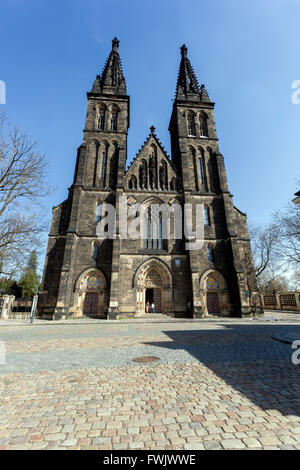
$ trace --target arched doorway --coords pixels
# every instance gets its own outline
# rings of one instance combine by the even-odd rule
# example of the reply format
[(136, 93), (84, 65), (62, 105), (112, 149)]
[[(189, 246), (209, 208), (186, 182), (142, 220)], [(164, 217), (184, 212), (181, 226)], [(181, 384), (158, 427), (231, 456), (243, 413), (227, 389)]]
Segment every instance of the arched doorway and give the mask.
[(172, 279), (170, 271), (167, 265), (160, 260), (151, 258), (153, 259), (148, 260), (139, 267), (134, 277), (135, 305), (136, 315), (139, 316), (144, 315), (147, 311), (147, 303), (151, 304), (154, 303), (156, 313), (172, 313)]
[(97, 317), (104, 318), (107, 311), (107, 285), (105, 277), (102, 272), (96, 269), (89, 269), (80, 275), (80, 276), (76, 283), (75, 291), (77, 295), (77, 303), (76, 316), (78, 317), (84, 315), (92, 317)]
[(222, 274), (214, 270), (210, 270), (202, 276), (200, 283), (200, 287), (202, 298), (203, 311), (205, 315), (212, 314), (230, 314), (230, 307), (228, 290), (226, 281)]

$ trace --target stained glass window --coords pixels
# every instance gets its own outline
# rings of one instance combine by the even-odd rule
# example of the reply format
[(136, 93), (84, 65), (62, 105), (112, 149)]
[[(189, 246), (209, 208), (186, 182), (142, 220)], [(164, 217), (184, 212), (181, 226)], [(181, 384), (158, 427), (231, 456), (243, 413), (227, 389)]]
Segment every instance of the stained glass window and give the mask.
[(207, 279), (206, 284), (206, 288), (209, 289), (217, 289), (219, 288), (219, 284), (217, 280), (212, 276), (209, 276)]
[(100, 280), (94, 275), (93, 275), (89, 277), (86, 282), (86, 288), (89, 289), (95, 289), (100, 288)]

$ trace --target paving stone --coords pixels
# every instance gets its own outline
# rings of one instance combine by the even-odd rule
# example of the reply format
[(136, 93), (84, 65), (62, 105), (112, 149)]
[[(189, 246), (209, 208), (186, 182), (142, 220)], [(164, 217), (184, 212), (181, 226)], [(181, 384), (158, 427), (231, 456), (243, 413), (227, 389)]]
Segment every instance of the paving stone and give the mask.
[(241, 440), (237, 439), (226, 439), (221, 441), (221, 444), (224, 449), (241, 449), (245, 448), (245, 445)]
[[(0, 326), (0, 340), (5, 339), (8, 349), (8, 366), (0, 366), (1, 384), (0, 419), (0, 449), (96, 449), (100, 450), (127, 449), (253, 449), (300, 449), (300, 418), (297, 413), (300, 381), (298, 370), (290, 362), (290, 348), (271, 339), (274, 327), (261, 321), (234, 319), (204, 319), (159, 323), (108, 323), (34, 325), (34, 328), (22, 326)], [(131, 358), (141, 355), (159, 355), (160, 361), (154, 365), (134, 365)], [(300, 321), (292, 321), (289, 316), (289, 323), (284, 327), (293, 331)], [(174, 348), (155, 346), (164, 342), (173, 344)]]
[(251, 437), (244, 437), (242, 440), (245, 444), (248, 447), (253, 448), (257, 448), (262, 447), (262, 446), (258, 439)]

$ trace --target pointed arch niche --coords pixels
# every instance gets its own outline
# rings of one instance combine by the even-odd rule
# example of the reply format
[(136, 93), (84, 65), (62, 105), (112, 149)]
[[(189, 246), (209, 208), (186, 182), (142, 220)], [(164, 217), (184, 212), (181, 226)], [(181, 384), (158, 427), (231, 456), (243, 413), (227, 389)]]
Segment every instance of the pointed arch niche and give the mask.
[(155, 313), (162, 312), (167, 314), (172, 312), (173, 308), (172, 297), (172, 276), (169, 267), (163, 262), (156, 258), (150, 258), (141, 265), (136, 272), (133, 279), (133, 285), (134, 291), (136, 316), (141, 316), (147, 313), (146, 310), (146, 303), (153, 301), (155, 305)]
[(84, 271), (78, 278), (75, 285), (75, 304), (76, 308), (74, 317), (80, 317), (84, 315), (94, 317), (105, 318), (107, 313), (108, 305), (107, 283), (104, 275), (99, 269), (91, 268)]

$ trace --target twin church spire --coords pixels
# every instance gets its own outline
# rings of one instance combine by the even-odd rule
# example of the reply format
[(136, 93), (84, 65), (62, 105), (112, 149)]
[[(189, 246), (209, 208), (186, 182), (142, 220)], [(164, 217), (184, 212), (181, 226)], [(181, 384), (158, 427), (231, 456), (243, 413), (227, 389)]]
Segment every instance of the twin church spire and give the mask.
[(104, 67), (103, 71), (101, 76), (97, 75), (96, 79), (93, 86), (91, 93), (102, 94), (110, 94), (127, 95), (125, 78), (123, 74), (120, 56), (119, 53), (119, 40), (115, 37), (112, 41), (112, 49)]
[(192, 66), (188, 58), (187, 53), (187, 48), (185, 44), (181, 48), (181, 59), (178, 76), (177, 82), (176, 93), (176, 99), (181, 100), (204, 101), (210, 101), (209, 97), (207, 93), (203, 84), (199, 87), (198, 81)]
[[(115, 37), (112, 41), (112, 49), (105, 65), (101, 76), (97, 75), (96, 79), (92, 88), (91, 93), (102, 94), (110, 94), (127, 95), (125, 78), (123, 74), (120, 56), (119, 53), (119, 40)], [(199, 86), (198, 81), (187, 54), (187, 48), (185, 44), (181, 48), (181, 59), (178, 76), (176, 90), (176, 99), (183, 100), (203, 101), (205, 102), (210, 101), (209, 97), (204, 85)]]

